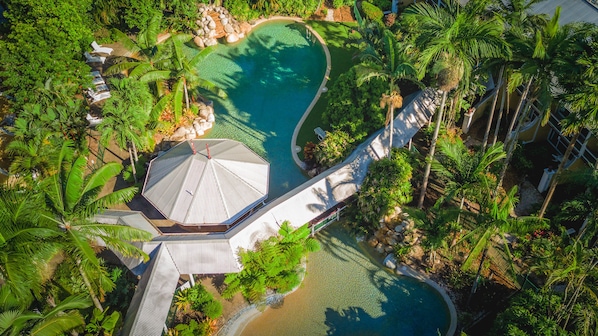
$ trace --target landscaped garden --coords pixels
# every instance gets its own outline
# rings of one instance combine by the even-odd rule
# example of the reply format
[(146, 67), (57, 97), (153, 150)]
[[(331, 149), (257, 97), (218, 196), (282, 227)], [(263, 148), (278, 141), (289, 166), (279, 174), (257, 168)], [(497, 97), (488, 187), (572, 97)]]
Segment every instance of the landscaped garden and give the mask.
[[(199, 274), (175, 294), (168, 321), (169, 335), (213, 335), (242, 308), (252, 304), (260, 308), (285, 304), (282, 295), (326, 285), (326, 268), (351, 259), (351, 275), (335, 269), (349, 286), (369, 282), (354, 297), (379, 297), (378, 307), (356, 304), (315, 313), (319, 332), (337, 333), (374, 331), (433, 334), (449, 327), (444, 315), (429, 324), (430, 330), (408, 325), (401, 329), (389, 322), (409, 309), (399, 292), (421, 293), (430, 310), (444, 309), (444, 303), (428, 287), (396, 277), (407, 266), (446, 289), (458, 312), (458, 331), (474, 335), (594, 335), (598, 333), (598, 302), (596, 298), (598, 166), (565, 164), (581, 155), (598, 123), (598, 27), (588, 24), (559, 25), (560, 8), (550, 15), (534, 14), (527, 0), (473, 0), (464, 5), (448, 0), (445, 6), (407, 2), (391, 14), (391, 1), (373, 0), (206, 1), (102, 0), (63, 1), (4, 0), (5, 20), (0, 23), (0, 167), (6, 175), (0, 188), (0, 335), (113, 335), (122, 329), (138, 280), (113, 254), (149, 261), (150, 256), (137, 246), (152, 237), (148, 232), (125, 225), (96, 223), (94, 216), (110, 208), (126, 208), (142, 188), (148, 161), (179, 142), (204, 137), (238, 137), (257, 153), (275, 161), (274, 199), (308, 179), (340, 164), (359, 146), (386, 126), (391, 128), (396, 117), (417, 101), (419, 89), (433, 88), (437, 110), (406, 148), (396, 148), (370, 165), (357, 193), (343, 202), (342, 221), (312, 238), (310, 224), (281, 221), (278, 233), (249, 249), (235, 251), (242, 271), (218, 276)], [(260, 20), (274, 16), (301, 17), (325, 42), (332, 59), (325, 89), (298, 131), (294, 149), (287, 141), (325, 76), (316, 59), (307, 66), (298, 63), (320, 50), (309, 43), (311, 31), (301, 24), (270, 26), (277, 34), (258, 33)], [(537, 122), (544, 127), (563, 105), (569, 112), (553, 126), (568, 139), (558, 157), (549, 144), (538, 140), (524, 144), (518, 138), (537, 113)], [(549, 164), (555, 175), (537, 204), (524, 204), (524, 185), (541, 183), (539, 172)], [(461, 124), (477, 103), (490, 96), (474, 133), (462, 134)], [(286, 180), (285, 171), (295, 168), (290, 150), (297, 150), (306, 171)], [(412, 321), (434, 312), (414, 309)], [(304, 303), (289, 296), (289, 307), (300, 307)], [(354, 288), (337, 287), (336, 291), (352, 296)], [(326, 261), (313, 264), (314, 280), (310, 282), (312, 257)], [(266, 311), (274, 326), (276, 309)], [(575, 146), (579, 137), (589, 137), (583, 146)], [(319, 140), (314, 130), (319, 126), (325, 132)], [(247, 332), (260, 332), (260, 321)], [(393, 142), (392, 135), (383, 141), (384, 148)], [(303, 66), (304, 74), (287, 63)], [(263, 102), (269, 93), (273, 106)], [(302, 48), (303, 57), (291, 48)]]

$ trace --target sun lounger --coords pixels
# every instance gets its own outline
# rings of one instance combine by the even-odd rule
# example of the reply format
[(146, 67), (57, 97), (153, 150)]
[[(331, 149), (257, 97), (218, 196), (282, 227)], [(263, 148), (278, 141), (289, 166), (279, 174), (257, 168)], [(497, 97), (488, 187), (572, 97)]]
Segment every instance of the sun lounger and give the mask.
[(102, 92), (97, 94), (93, 94), (90, 92), (88, 92), (89, 95), (92, 101), (92, 103), (94, 103), (110, 98), (111, 96), (110, 92)]
[(94, 40), (91, 44), (92, 48), (94, 49), (93, 53), (97, 53), (106, 54), (110, 55), (112, 53), (113, 49), (108, 47), (103, 47), (100, 45), (95, 41)]
[(316, 127), (314, 130), (314, 132), (318, 138), (319, 142), (320, 141), (324, 140), (326, 136), (326, 132), (321, 128), (320, 127)]
[(89, 53), (90, 52), (85, 52), (84, 54), (86, 58), (86, 62), (89, 63), (104, 63), (106, 59), (106, 57), (102, 56), (94, 56)]
[(103, 119), (101, 118), (95, 117), (88, 113), (86, 117), (87, 121), (89, 122), (90, 126), (95, 126), (99, 124), (100, 124)]
[(98, 93), (106, 91), (109, 91), (109, 87), (104, 83), (102, 84), (96, 85), (96, 89), (94, 90), (97, 94)]
[(92, 81), (93, 84), (97, 86), (98, 85), (103, 85), (101, 84), (105, 85), (105, 83), (102, 77), (94, 77)]

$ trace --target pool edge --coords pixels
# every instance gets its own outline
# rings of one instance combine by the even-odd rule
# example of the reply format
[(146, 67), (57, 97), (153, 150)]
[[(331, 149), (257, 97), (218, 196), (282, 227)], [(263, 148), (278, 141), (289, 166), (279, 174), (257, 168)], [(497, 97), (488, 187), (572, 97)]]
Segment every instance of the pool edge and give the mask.
[(450, 336), (454, 335), (456, 331), (457, 325), (457, 313), (454, 304), (448, 295), (447, 291), (437, 283), (425, 275), (410, 267), (404, 264), (402, 264), (395, 269), (396, 274), (410, 277), (421, 281), (434, 288), (441, 296), (445, 302), (448, 308), (450, 316), (450, 324), (448, 329), (445, 335)]

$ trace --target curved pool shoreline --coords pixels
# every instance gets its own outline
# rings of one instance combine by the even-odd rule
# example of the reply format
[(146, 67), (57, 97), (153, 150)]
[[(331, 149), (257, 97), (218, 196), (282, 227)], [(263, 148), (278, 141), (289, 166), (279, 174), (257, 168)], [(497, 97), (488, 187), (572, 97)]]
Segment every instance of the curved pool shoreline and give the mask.
[[(305, 281), (291, 292), (285, 294), (289, 301), (289, 307), (284, 307), (282, 312), (276, 312), (262, 305), (251, 305), (245, 307), (225, 322), (224, 326), (219, 330), (218, 335), (241, 335), (246, 332), (254, 333), (259, 330), (263, 330), (265, 320), (258, 322), (258, 329), (252, 322), (258, 318), (266, 318), (268, 327), (280, 333), (280, 324), (276, 321), (285, 321), (285, 325), (292, 326), (291, 320), (287, 320), (292, 316), (296, 316), (293, 312), (297, 311), (298, 307), (306, 307), (302, 305), (297, 305), (297, 299), (301, 302), (317, 302), (318, 307), (336, 307), (342, 315), (344, 304), (337, 306), (338, 301), (326, 299), (322, 301), (314, 301), (308, 297), (320, 297), (325, 296), (329, 293), (334, 297), (339, 296), (341, 297), (346, 296), (341, 288), (350, 288), (356, 285), (356, 280), (366, 286), (373, 286), (368, 283), (367, 277), (362, 280), (358, 280), (354, 278), (348, 282), (330, 277), (326, 275), (324, 279), (321, 275), (328, 274), (338, 268), (338, 261), (330, 264), (331, 256), (333, 261), (341, 257), (341, 262), (343, 270), (352, 273), (351, 269), (357, 270), (344, 262), (348, 261), (359, 265), (357, 269), (363, 268), (372, 270), (374, 268), (377, 279), (395, 279), (398, 283), (398, 287), (386, 287), (389, 283), (385, 281), (374, 287), (381, 292), (387, 303), (386, 308), (382, 308), (382, 312), (386, 317), (380, 321), (380, 316), (375, 311), (377, 306), (376, 302), (382, 302), (375, 299), (376, 296), (367, 296), (367, 301), (362, 301), (365, 305), (359, 304), (355, 306), (356, 302), (353, 298), (348, 301), (340, 300), (347, 303), (346, 308), (355, 307), (363, 313), (363, 323), (366, 323), (360, 327), (365, 328), (372, 327), (370, 322), (372, 318), (378, 320), (380, 323), (387, 324), (382, 321), (394, 321), (393, 316), (398, 312), (394, 309), (399, 309), (399, 314), (404, 315), (400, 311), (413, 304), (412, 299), (399, 295), (387, 296), (391, 293), (396, 293), (396, 290), (414, 290), (411, 284), (415, 279), (415, 283), (425, 284), (423, 288), (430, 292), (435, 301), (426, 301), (431, 298), (426, 295), (420, 298), (426, 297), (423, 302), (425, 306), (430, 308), (415, 308), (419, 312), (410, 318), (415, 318), (415, 321), (419, 321), (418, 315), (427, 312), (430, 314), (430, 310), (435, 311), (433, 307), (441, 307), (437, 304), (443, 305), (444, 315), (446, 319), (442, 325), (446, 335), (453, 335), (457, 326), (457, 317), (455, 307), (443, 287), (429, 278), (424, 273), (405, 265), (400, 265), (395, 272), (383, 266), (380, 262), (379, 258), (369, 252), (366, 246), (360, 243), (343, 228), (338, 226), (320, 237), (323, 251), (319, 252), (309, 258), (318, 258), (317, 260), (311, 259), (312, 263), (309, 267), (316, 267), (307, 269), (307, 273), (312, 273), (312, 278)], [(338, 327), (342, 325), (338, 321), (334, 319), (334, 313), (331, 320), (326, 312), (326, 317), (323, 321), (313, 316), (322, 316), (323, 311), (316, 309), (316, 315), (303, 313), (305, 312), (298, 313), (298, 322), (307, 319), (314, 323), (322, 325), (322, 323), (330, 328)], [(288, 296), (293, 292), (301, 287), (300, 291), (306, 291), (297, 296)], [(313, 286), (324, 286), (323, 290), (317, 290), (313, 293), (311, 293)], [(439, 320), (434, 319), (430, 320), (424, 319), (423, 321), (431, 322), (434, 326)], [(357, 295), (363, 299), (363, 295), (353, 292), (348, 296), (350, 297)], [(334, 293), (329, 292), (329, 290), (337, 291), (335, 286), (339, 286), (340, 292)], [(415, 294), (415, 298), (420, 297), (417, 291), (407, 296), (409, 297)], [(389, 333), (387, 328), (379, 330), (384, 334)], [(325, 283), (326, 281), (334, 283), (333, 287)], [(402, 329), (403, 331), (410, 330), (413, 332), (418, 329)], [(410, 278), (410, 281), (400, 279), (403, 277)], [(244, 330), (251, 324), (252, 325), (247, 332)], [(430, 330), (429, 329), (423, 334), (428, 335)], [(394, 308), (387, 310), (391, 307), (402, 307), (404, 308)], [(338, 332), (342, 329), (331, 329)], [(323, 330), (317, 329), (318, 334)], [(412, 324), (406, 323), (408, 328)], [(268, 314), (262, 317), (263, 312)], [(424, 315), (429, 317), (435, 314), (431, 315)]]
[(330, 52), (324, 39), (310, 26), (304, 22), (302, 18), (296, 17), (274, 16), (273, 17), (257, 20), (255, 24), (252, 25), (252, 29), (263, 23), (279, 20), (290, 20), (304, 24), (307, 29), (309, 29), (313, 36), (315, 36), (320, 43), (324, 52), (326, 60), (326, 68), (324, 77), (315, 96), (297, 124), (291, 137), (290, 150), (293, 159), (297, 166), (306, 171), (306, 165), (299, 157), (296, 150), (298, 133), (315, 105), (318, 101), (329, 79), (331, 68), (331, 59)]
[[(405, 264), (400, 264), (395, 271), (398, 275), (411, 277), (425, 283), (434, 289), (443, 299), (449, 310), (450, 320), (449, 328), (445, 334), (447, 336), (451, 336), (455, 334), (457, 327), (457, 314), (456, 309), (446, 290), (442, 286), (425, 275)], [(238, 312), (224, 324), (222, 328), (217, 331), (216, 335), (221, 336), (241, 336), (246, 326), (254, 320), (261, 316), (264, 311), (260, 311), (255, 304), (251, 304)], [(291, 294), (294, 290), (292, 292), (285, 294), (285, 296)]]

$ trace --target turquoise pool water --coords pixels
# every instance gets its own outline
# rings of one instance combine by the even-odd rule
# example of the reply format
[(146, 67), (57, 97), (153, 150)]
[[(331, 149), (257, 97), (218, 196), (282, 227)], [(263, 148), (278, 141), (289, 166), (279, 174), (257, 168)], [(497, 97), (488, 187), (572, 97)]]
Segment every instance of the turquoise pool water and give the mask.
[(291, 21), (273, 21), (258, 25), (246, 38), (235, 44), (229, 45), (218, 45), (215, 52), (209, 55), (199, 67), (201, 75), (224, 89), (228, 95), (228, 99), (221, 99), (213, 95), (205, 93), (214, 103), (216, 122), (214, 127), (207, 136), (210, 138), (228, 138), (240, 141), (270, 162), (269, 200), (278, 197), (307, 180), (300, 168), (293, 161), (291, 151), (291, 138), (295, 127), (316, 94), (325, 74), (326, 60), (322, 47), (313, 36), (309, 36), (304, 25)]
[(428, 336), (445, 335), (449, 327), (450, 319), (448, 308), (439, 293), (426, 284), (412, 278), (395, 275), (386, 271), (381, 265), (371, 259), (367, 251), (357, 243), (339, 223), (335, 223), (317, 235), (322, 245), (322, 250), (309, 256), (307, 276), (299, 289), (285, 298), (283, 306), (277, 309), (269, 308), (245, 328), (242, 335), (375, 335), (410, 336), (419, 335)]

